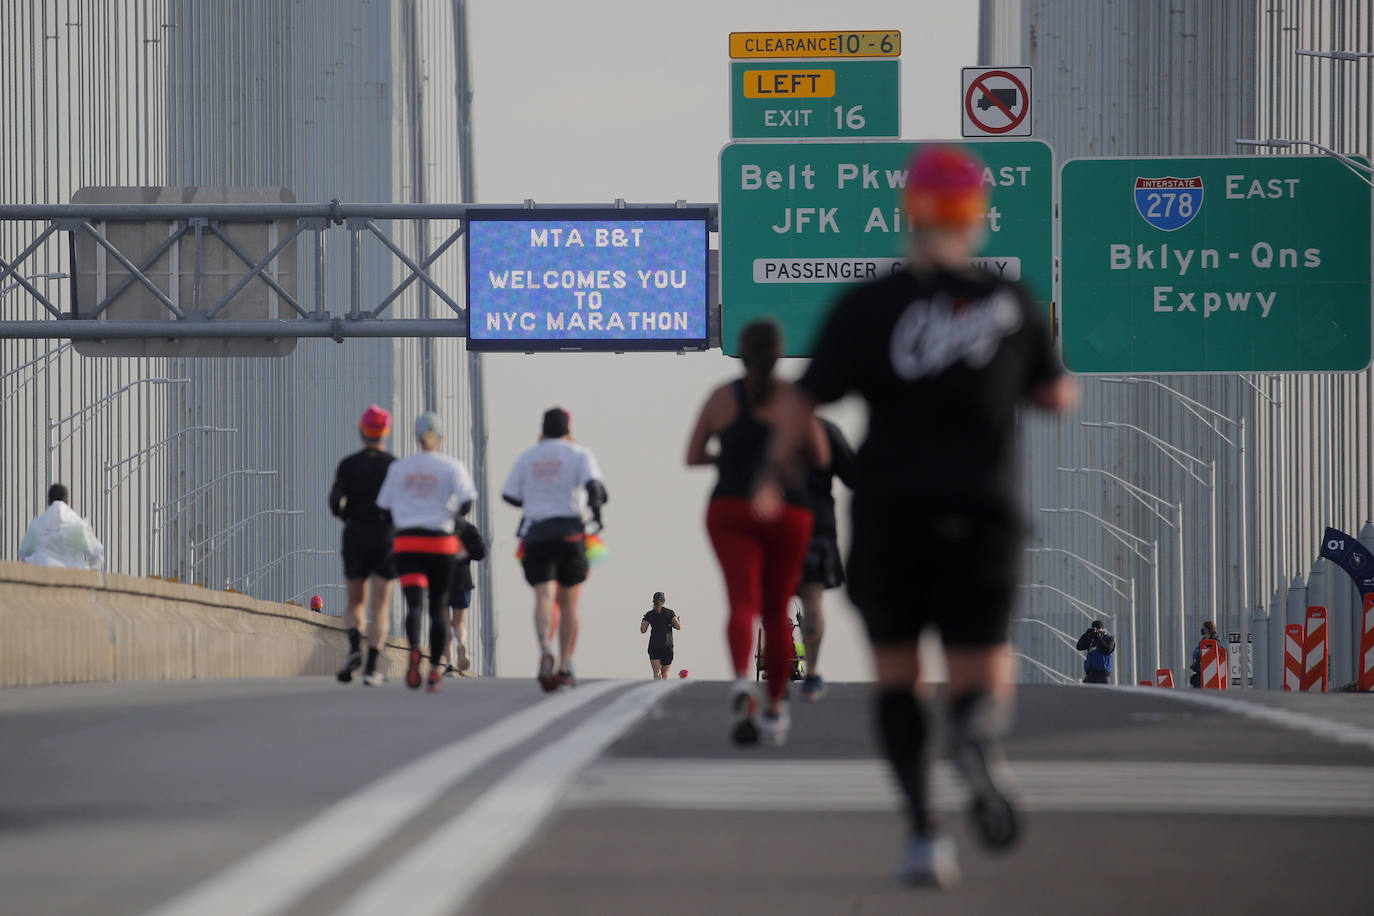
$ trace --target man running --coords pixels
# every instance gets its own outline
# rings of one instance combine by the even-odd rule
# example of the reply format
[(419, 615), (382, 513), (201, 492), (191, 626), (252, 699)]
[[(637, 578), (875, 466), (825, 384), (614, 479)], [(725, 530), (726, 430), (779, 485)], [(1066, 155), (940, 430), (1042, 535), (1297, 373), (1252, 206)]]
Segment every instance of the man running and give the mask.
[[(575, 684), (572, 661), (578, 630), (578, 603), (581, 585), (588, 576), (583, 510), (589, 506), (599, 527), (601, 507), (608, 501), (597, 460), (589, 450), (571, 439), (569, 413), (555, 406), (543, 414), (540, 443), (519, 455), (502, 489), (502, 498), (525, 513), (519, 532), (524, 541), (523, 565), (526, 581), (534, 589), (536, 634), (540, 652), (538, 681), (546, 692)], [(562, 615), (557, 630), (559, 655), (556, 663), (552, 652), (555, 602)]]
[(801, 686), (801, 697), (813, 702), (819, 701), (826, 693), (825, 682), (818, 669), (819, 654), (824, 633), (823, 594), (844, 584), (844, 571), (839, 549), (832, 481), (837, 478), (852, 490), (856, 482), (856, 456), (840, 429), (830, 421), (820, 418), (829, 445), (831, 460), (826, 467), (810, 467), (807, 478), (807, 490), (814, 517), (812, 535), (807, 550), (797, 594), (804, 608), (799, 618), (806, 663), (806, 675)]
[(448, 591), (460, 543), (455, 533), (455, 517), (468, 514), (476, 494), (470, 475), (461, 461), (437, 452), (444, 438), (442, 423), (437, 415), (429, 411), (416, 418), (414, 430), (420, 451), (391, 463), (377, 498), (377, 505), (390, 512), (397, 530), (394, 543), (395, 561), (407, 607), (405, 622), (409, 651), (406, 685), (417, 690), (421, 684), (421, 635), (427, 590), (430, 625), (430, 668), (426, 691), (436, 693), (441, 689), (443, 671), (442, 658), (447, 647), (449, 627)]
[(665, 607), (666, 595), (662, 592), (655, 592), (652, 598), (653, 607), (643, 615), (640, 633), (649, 632), (648, 654), (655, 679), (669, 679), (674, 656), (673, 630), (681, 630), (680, 620), (675, 611)]
[(449, 591), (452, 637), (447, 657), (449, 662), (445, 670), (445, 675), (454, 676), (470, 670), (471, 664), (466, 644), (467, 629), (466, 618), (475, 584), (472, 571), (472, 562), (483, 560), (487, 555), (486, 544), (477, 527), (467, 520), (459, 518), (456, 522), (456, 532), (464, 549), (463, 553), (456, 559), (453, 578)]
[(1070, 410), (1077, 391), (1060, 367), (1043, 316), (1021, 287), (972, 268), (988, 206), (981, 165), (956, 147), (921, 148), (909, 167), (905, 203), (911, 226), (911, 268), (849, 290), (828, 316), (811, 364), (779, 416), (770, 476), (755, 494), (757, 512), (780, 511), (779, 463), (802, 438), (814, 407), (857, 391), (871, 407), (869, 433), (859, 452), (848, 591), (864, 618), (874, 654), (877, 686), (876, 711), (881, 744), (907, 801), (912, 831), (896, 873), (903, 882), (944, 886), (958, 881), (954, 842), (940, 831), (929, 810), (926, 747), (932, 729), (918, 693), (918, 636), (927, 625), (937, 628), (945, 647), (949, 680), (944, 696), (953, 759), (970, 786), (975, 830), (988, 847), (1003, 848), (1015, 841), (1019, 817), (995, 775), (1012, 686), (1013, 660), (1007, 638), (1022, 536), (1015, 430), (1018, 406), (1026, 402), (1055, 411)]
[[(391, 431), (392, 417), (388, 411), (374, 404), (364, 410), (358, 426), (363, 448), (340, 461), (328, 498), (331, 513), (345, 522), (341, 549), (347, 593), (345, 616), (349, 651), (336, 676), (340, 683), (349, 683), (360, 666), (364, 668), (363, 685), (379, 686), (385, 683), (385, 676), (376, 670), (389, 630), (388, 600), (392, 581), (396, 576), (392, 547), (394, 532), (389, 514), (377, 506), (376, 499), (389, 467), (396, 459), (384, 450), (384, 441)], [(367, 609), (367, 658), (364, 666), (361, 645), (365, 604)]]

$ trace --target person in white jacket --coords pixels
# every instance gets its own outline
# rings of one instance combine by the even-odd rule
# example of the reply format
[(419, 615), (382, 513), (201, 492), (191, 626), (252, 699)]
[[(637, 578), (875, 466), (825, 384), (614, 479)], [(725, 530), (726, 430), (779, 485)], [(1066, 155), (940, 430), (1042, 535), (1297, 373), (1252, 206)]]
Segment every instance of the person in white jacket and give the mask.
[(104, 551), (91, 526), (71, 508), (69, 492), (65, 484), (55, 483), (47, 490), (48, 508), (30, 524), (19, 548), (19, 560), (43, 566), (85, 569), (101, 569), (104, 563)]

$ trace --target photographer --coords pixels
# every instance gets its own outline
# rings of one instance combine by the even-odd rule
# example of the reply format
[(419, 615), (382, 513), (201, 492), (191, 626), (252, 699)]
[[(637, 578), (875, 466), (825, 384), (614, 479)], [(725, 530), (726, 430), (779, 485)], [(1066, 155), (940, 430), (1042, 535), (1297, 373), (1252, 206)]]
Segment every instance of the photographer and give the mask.
[(1085, 676), (1083, 682), (1089, 684), (1109, 684), (1112, 667), (1112, 657), (1115, 647), (1115, 640), (1105, 629), (1102, 621), (1094, 620), (1088, 630), (1079, 639), (1075, 647), (1080, 651), (1088, 651), (1084, 663)]

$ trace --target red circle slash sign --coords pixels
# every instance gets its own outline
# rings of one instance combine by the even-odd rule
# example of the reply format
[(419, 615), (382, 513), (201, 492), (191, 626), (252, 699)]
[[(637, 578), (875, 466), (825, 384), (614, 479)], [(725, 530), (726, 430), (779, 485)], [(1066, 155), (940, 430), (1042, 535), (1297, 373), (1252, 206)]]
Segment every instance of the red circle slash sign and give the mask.
[[(977, 127), (990, 133), (999, 134), (1013, 130), (1024, 121), (1030, 110), (1030, 100), (1024, 84), (1013, 74), (1002, 70), (993, 70), (982, 74), (972, 81), (966, 93), (964, 104), (966, 113)], [(1019, 114), (1015, 113), (995, 95), (984, 82), (991, 77), (1001, 77), (1011, 81), (1020, 94), (1021, 104)], [(975, 93), (980, 93), (1008, 118), (1009, 123), (1003, 126), (992, 126), (984, 123), (979, 119), (974, 101)]]

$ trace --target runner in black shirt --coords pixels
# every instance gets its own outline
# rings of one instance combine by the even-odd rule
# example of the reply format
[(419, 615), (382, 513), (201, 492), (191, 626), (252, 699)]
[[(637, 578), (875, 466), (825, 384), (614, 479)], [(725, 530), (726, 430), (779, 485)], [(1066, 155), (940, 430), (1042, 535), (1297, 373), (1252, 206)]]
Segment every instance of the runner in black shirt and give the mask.
[(383, 450), (383, 441), (390, 432), (391, 414), (375, 404), (369, 406), (360, 419), (359, 431), (365, 448), (341, 460), (328, 498), (332, 514), (345, 521), (342, 550), (347, 592), (346, 624), (350, 650), (336, 677), (341, 683), (348, 683), (358, 668), (364, 666), (361, 644), (365, 598), (368, 611), (368, 650), (363, 678), (366, 686), (379, 686), (385, 682), (384, 676), (376, 670), (378, 658), (389, 632), (389, 614), (386, 607), (392, 581), (397, 576), (391, 548), (394, 532), (389, 514), (376, 506), (375, 499), (394, 456)]
[(674, 610), (665, 607), (666, 595), (662, 592), (655, 592), (652, 599), (653, 607), (644, 614), (641, 623), (641, 634), (649, 631), (648, 653), (655, 679), (669, 679), (674, 655), (673, 629), (681, 630), (680, 620)]
[(486, 543), (475, 525), (461, 517), (455, 520), (456, 533), (464, 548), (464, 553), (455, 560), (453, 577), (449, 590), (452, 638), (450, 642), (445, 676), (456, 676), (470, 669), (471, 663), (466, 644), (467, 627), (466, 618), (475, 584), (472, 571), (472, 562), (484, 560), (487, 555)]
[(830, 447), (831, 462), (826, 468), (812, 467), (808, 472), (806, 486), (813, 511), (814, 523), (797, 592), (803, 608), (799, 618), (806, 663), (806, 675), (801, 687), (802, 697), (813, 702), (822, 698), (826, 691), (824, 679), (819, 675), (818, 662), (824, 630), (823, 596), (825, 590), (837, 588), (844, 583), (844, 571), (839, 549), (832, 482), (836, 477), (853, 490), (857, 473), (856, 456), (838, 427), (829, 421), (820, 419)]
[[(952, 841), (938, 832), (928, 810), (925, 747), (929, 726), (917, 694), (919, 633), (928, 624), (939, 630), (948, 656), (948, 733), (955, 762), (971, 786), (975, 827), (988, 846), (1005, 848), (1018, 836), (1018, 816), (989, 766), (1000, 756), (999, 736), (1012, 690), (1013, 661), (1007, 639), (1022, 531), (1015, 436), (1016, 408), (1027, 402), (1053, 410), (1068, 410), (1075, 400), (1075, 385), (1063, 375), (1043, 319), (1022, 288), (971, 268), (988, 205), (981, 166), (958, 149), (935, 147), (921, 150), (910, 166), (905, 204), (913, 225), (910, 269), (850, 290), (832, 311), (819, 338), (812, 363), (779, 416), (775, 462), (799, 442), (814, 406), (856, 392), (870, 404), (870, 430), (860, 450), (853, 506), (854, 537), (848, 570), (850, 595), (863, 615), (875, 654), (878, 723), (883, 746), (909, 804), (913, 834), (896, 872), (901, 880), (943, 886), (959, 877)], [(755, 495), (756, 509), (775, 512), (781, 491), (769, 481)]]

